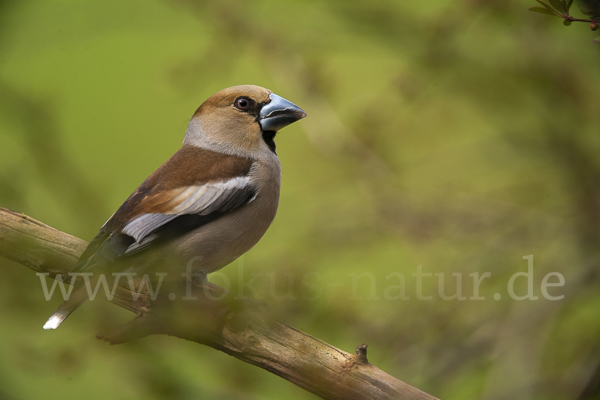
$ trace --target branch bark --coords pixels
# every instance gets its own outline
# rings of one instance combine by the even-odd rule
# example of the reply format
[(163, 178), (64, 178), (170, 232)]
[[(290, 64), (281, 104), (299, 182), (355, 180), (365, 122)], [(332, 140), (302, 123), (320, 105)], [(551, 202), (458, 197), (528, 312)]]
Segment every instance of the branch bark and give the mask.
[[(265, 307), (254, 302), (225, 299), (217, 300), (225, 296), (219, 287), (212, 285), (207, 289), (195, 288), (193, 294), (198, 300), (172, 300), (159, 296), (154, 302), (145, 294), (134, 297), (127, 287), (119, 287), (112, 302), (135, 313), (139, 316), (112, 333), (98, 337), (112, 344), (122, 343), (152, 334), (166, 334), (204, 344), (275, 374), (324, 399), (342, 399), (349, 400), (370, 399), (432, 400), (436, 398), (391, 376), (368, 362), (366, 344), (358, 346), (355, 354), (350, 354), (271, 317)], [(0, 208), (0, 255), (42, 273), (49, 273), (50, 278), (67, 274), (86, 246), (86, 242), (35, 220), (23, 214)]]

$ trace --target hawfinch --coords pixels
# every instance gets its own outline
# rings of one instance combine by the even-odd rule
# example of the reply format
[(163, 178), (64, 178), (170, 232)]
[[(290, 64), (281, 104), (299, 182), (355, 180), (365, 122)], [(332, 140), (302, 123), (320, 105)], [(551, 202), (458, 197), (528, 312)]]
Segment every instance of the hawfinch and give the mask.
[[(76, 273), (100, 272), (108, 274), (127, 271), (138, 273), (162, 272), (168, 273), (167, 280), (182, 280), (182, 272), (191, 267), (195, 275), (204, 276), (227, 265), (254, 246), (267, 230), (276, 215), (280, 191), (281, 167), (275, 149), (274, 138), (278, 130), (306, 116), (304, 111), (292, 103), (264, 88), (250, 85), (227, 88), (213, 95), (200, 106), (190, 120), (181, 148), (139, 186), (101, 228), (99, 233), (88, 246), (71, 272)], [(76, 294), (83, 291), (83, 285), (78, 285), (70, 299), (64, 302), (44, 325), (44, 329), (55, 329), (88, 297)]]

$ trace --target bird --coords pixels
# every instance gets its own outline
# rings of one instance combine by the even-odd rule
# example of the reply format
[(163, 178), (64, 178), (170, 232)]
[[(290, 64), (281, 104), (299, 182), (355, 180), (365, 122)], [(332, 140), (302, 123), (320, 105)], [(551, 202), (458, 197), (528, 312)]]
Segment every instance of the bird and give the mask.
[[(276, 151), (275, 136), (280, 129), (305, 117), (306, 113), (300, 107), (267, 89), (253, 85), (240, 85), (224, 89), (209, 97), (196, 111), (190, 120), (180, 149), (154, 172), (135, 190), (106, 222), (84, 251), (69, 274), (75, 276), (79, 273), (128, 271), (141, 272), (162, 270), (169, 274), (168, 279), (181, 281), (181, 272), (191, 264), (194, 273), (206, 281), (206, 274), (219, 270), (249, 250), (260, 240), (275, 218), (280, 197), (281, 166)], [(76, 284), (71, 296), (61, 304), (44, 325), (43, 329), (55, 329), (78, 307), (88, 299), (83, 286)]]

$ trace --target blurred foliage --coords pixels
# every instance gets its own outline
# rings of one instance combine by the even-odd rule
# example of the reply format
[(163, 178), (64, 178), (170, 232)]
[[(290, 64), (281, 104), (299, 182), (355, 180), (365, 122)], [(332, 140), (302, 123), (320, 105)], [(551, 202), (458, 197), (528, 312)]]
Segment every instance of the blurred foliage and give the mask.
[[(600, 297), (598, 275), (600, 232), (599, 49), (580, 39), (580, 34), (525, 11), (531, 0), (479, 0), (411, 2), (347, 0), (343, 2), (266, 0), (201, 2), (189, 0), (79, 1), (26, 0), (0, 3), (0, 206), (20, 211), (64, 231), (88, 240), (137, 185), (179, 147), (188, 119), (201, 102), (215, 92), (231, 85), (251, 83), (270, 88), (307, 110), (308, 118), (286, 129), (276, 138), (284, 172), (280, 211), (272, 227), (257, 247), (209, 280), (230, 280), (232, 292), (265, 300), (284, 321), (349, 352), (360, 343), (369, 343), (369, 361), (393, 375), (443, 399), (597, 399), (600, 376)], [(152, 337), (112, 348), (94, 339), (94, 334), (131, 318), (132, 314), (99, 301), (85, 305), (55, 333), (40, 328), (60, 300), (45, 302), (38, 278), (31, 271), (3, 260), (0, 310), (4, 321), (0, 336), (0, 397), (12, 399), (62, 398), (115, 399), (311, 399), (315, 397), (277, 377), (202, 346), (169, 337)], [(438, 276), (423, 278), (423, 292), (433, 299), (417, 300), (414, 276), (421, 265), (423, 273), (444, 274), (445, 294), (456, 292), (453, 273), (462, 273), (463, 295), (474, 296), (471, 273), (491, 273), (482, 283), (479, 294), (486, 300), (443, 300), (438, 294)], [(507, 283), (514, 273), (527, 271), (526, 255), (534, 255), (534, 291), (539, 300), (512, 300), (507, 294)], [(547, 301), (539, 291), (543, 277), (552, 271), (565, 275), (565, 287), (548, 288), (552, 295), (566, 295), (561, 301)], [(406, 301), (394, 289), (400, 273), (406, 280)], [(256, 291), (243, 292), (252, 277)], [(524, 279), (519, 279), (518, 293), (526, 291)]]

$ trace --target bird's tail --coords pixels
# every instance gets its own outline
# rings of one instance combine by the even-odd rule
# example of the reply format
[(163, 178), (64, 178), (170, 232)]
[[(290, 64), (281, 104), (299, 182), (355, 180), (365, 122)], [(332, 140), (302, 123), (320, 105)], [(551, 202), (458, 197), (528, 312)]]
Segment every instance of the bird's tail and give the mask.
[[(44, 325), (42, 329), (57, 329), (65, 319), (88, 299), (88, 293), (85, 285), (81, 283), (76, 284), (76, 279), (74, 276), (70, 284), (75, 286), (69, 298), (63, 302), (51, 316)], [(90, 269), (96, 265), (95, 258), (95, 253), (109, 235), (102, 231), (95, 237), (82, 254), (80, 258), (69, 274), (73, 272), (81, 272)]]
[(44, 325), (42, 329), (54, 329), (58, 328), (63, 321), (74, 311), (85, 302), (88, 298), (87, 288), (83, 285), (74, 290), (68, 300), (65, 300), (51, 316)]

